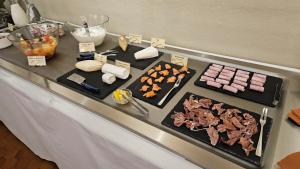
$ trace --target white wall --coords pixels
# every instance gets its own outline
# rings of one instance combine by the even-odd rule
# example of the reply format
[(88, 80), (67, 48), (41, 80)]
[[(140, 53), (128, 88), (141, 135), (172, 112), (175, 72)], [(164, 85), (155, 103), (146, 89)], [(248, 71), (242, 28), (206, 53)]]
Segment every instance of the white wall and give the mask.
[(127, 34), (128, 32), (143, 34), (146, 40), (153, 36), (165, 38), (168, 44), (180, 46), (227, 55), (283, 65), (294, 67), (300, 67), (300, 0), (47, 0), (33, 0), (43, 15), (51, 19), (64, 20), (73, 20), (81, 15), (92, 13), (104, 13), (110, 16), (111, 20), (109, 28), (110, 32)]

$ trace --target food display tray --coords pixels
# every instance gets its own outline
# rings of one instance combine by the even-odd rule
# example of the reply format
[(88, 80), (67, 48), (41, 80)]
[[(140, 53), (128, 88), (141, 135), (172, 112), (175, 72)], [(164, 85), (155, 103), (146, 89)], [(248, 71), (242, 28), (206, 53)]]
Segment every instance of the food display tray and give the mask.
[[(210, 143), (210, 139), (206, 131), (207, 130), (196, 131), (192, 131), (189, 129), (184, 125), (177, 127), (173, 124), (174, 120), (170, 117), (174, 114), (174, 110), (176, 112), (184, 112), (184, 109), (183, 102), (187, 99), (192, 95), (197, 99), (201, 99), (206, 97), (199, 96), (191, 93), (186, 93), (183, 97), (178, 103), (165, 118), (161, 123), (165, 126), (171, 129), (188, 136), (193, 138), (206, 144), (212, 146)], [(262, 157), (259, 157), (255, 155), (255, 150), (251, 152), (250, 153), (248, 157), (243, 150), (241, 145), (237, 143), (232, 146), (227, 145), (224, 143), (219, 141), (215, 147), (216, 148), (220, 150), (236, 157), (256, 166), (261, 167), (262, 165), (262, 158), (264, 157), (264, 153), (263, 153), (262, 153)], [(228, 109), (238, 109), (243, 113), (248, 113), (252, 115), (256, 120), (258, 124), (258, 133), (257, 133), (251, 137), (254, 142), (254, 147), (257, 147), (257, 145), (259, 137), (260, 126), (259, 124), (260, 114), (259, 114), (242, 109), (224, 103), (223, 108)], [(262, 152), (264, 152), (265, 149), (268, 141), (273, 121), (272, 119), (268, 117), (267, 120), (266, 124), (264, 126), (263, 142), (262, 147), (263, 147)], [(219, 102), (212, 99), (213, 104), (217, 104), (221, 102)], [(219, 113), (215, 110), (211, 112), (215, 115)], [(221, 137), (222, 136), (226, 135), (226, 133), (219, 133)]]
[(158, 57), (146, 59), (138, 60), (135, 59), (134, 54), (139, 51), (145, 49), (142, 47), (132, 45), (128, 45), (126, 52), (125, 52), (118, 46), (112, 49), (118, 51), (117, 55), (115, 56), (109, 56), (107, 57), (108, 59), (113, 61), (118, 60), (130, 63), (132, 67), (142, 70), (143, 70), (146, 68), (158, 59), (164, 54), (163, 52), (159, 52), (159, 56)]
[[(169, 91), (174, 85), (174, 83), (167, 83), (166, 80), (161, 84), (160, 85), (161, 89), (162, 87), (161, 91), (158, 92), (156, 96), (152, 98), (148, 98), (144, 97), (142, 92), (139, 91), (143, 85), (140, 81), (141, 77), (143, 76), (147, 76), (147, 72), (146, 72), (128, 87), (132, 92), (134, 97), (144, 101), (152, 105), (156, 106), (160, 108), (163, 108), (176, 94), (193, 76), (196, 72), (195, 70), (191, 69), (187, 70), (191, 73), (186, 74), (185, 78), (181, 80), (180, 86), (173, 90), (162, 105), (159, 106), (158, 104), (160, 101)], [(151, 69), (159, 65), (162, 65), (169, 64), (173, 67), (177, 69), (180, 69), (182, 66), (177, 65), (162, 61), (158, 63), (153, 67)], [(170, 76), (165, 77), (167, 80), (167, 78), (172, 76), (172, 70), (169, 75)]]
[[(132, 77), (131, 75), (126, 79), (125, 80), (117, 78), (117, 79), (113, 84), (109, 85), (105, 83), (102, 81), (102, 77), (103, 73), (101, 71), (89, 72), (85, 72), (78, 69), (75, 69), (57, 78), (57, 82), (67, 87), (75, 90), (84, 95), (93, 99), (100, 100), (105, 98), (106, 97), (115, 90), (124, 84)], [(86, 83), (99, 88), (100, 89), (100, 93), (94, 93), (87, 90), (83, 88), (78, 84), (67, 79), (72, 73), (76, 73), (86, 78)]]
[[(250, 83), (251, 78), (255, 72), (250, 72), (250, 77), (247, 82), (248, 86), (244, 89), (247, 89), (243, 92), (234, 93), (221, 89), (223, 88), (217, 88), (210, 86), (206, 84), (206, 81), (200, 81), (201, 76), (207, 71), (212, 64), (209, 64), (207, 68), (206, 68), (195, 82), (194, 84), (197, 86), (205, 88), (223, 93), (237, 97), (251, 101), (268, 106), (273, 107), (277, 106), (280, 100), (282, 89), (283, 83), (283, 79), (267, 75), (267, 79), (265, 85), (264, 84), (265, 91), (262, 93), (249, 89)], [(230, 82), (230, 85), (233, 81), (233, 78)], [(243, 69), (238, 69), (241, 70)]]

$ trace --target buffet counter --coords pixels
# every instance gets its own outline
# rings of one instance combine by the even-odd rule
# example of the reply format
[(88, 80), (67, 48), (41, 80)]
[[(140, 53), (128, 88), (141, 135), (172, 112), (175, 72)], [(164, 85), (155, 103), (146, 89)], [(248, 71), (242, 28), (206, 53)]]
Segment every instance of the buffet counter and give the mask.
[[(254, 112), (261, 112), (264, 106), (259, 104), (227, 95), (195, 86), (194, 83), (210, 62), (229, 65), (270, 75), (284, 79), (283, 93), (280, 104), (275, 108), (269, 107), (269, 117), (273, 118), (273, 124), (266, 151), (264, 155), (264, 168), (274, 168), (276, 162), (288, 154), (296, 151), (300, 151), (300, 130), (287, 120), (287, 113), (293, 108), (300, 106), (300, 75), (298, 74), (269, 67), (256, 65), (251, 63), (240, 62), (205, 54), (197, 53), (169, 47), (160, 51), (166, 53), (162, 57), (148, 67), (150, 68), (160, 61), (170, 61), (170, 53), (189, 57), (189, 67), (197, 71), (196, 73), (172, 99), (163, 109), (144, 103), (143, 104), (146, 108), (150, 110), (148, 117), (142, 116), (135, 107), (128, 105), (121, 106), (116, 104), (113, 100), (111, 94), (101, 101), (97, 101), (76, 92), (57, 83), (56, 79), (74, 68), (78, 55), (78, 43), (69, 35), (62, 37), (58, 47), (56, 57), (47, 61), (47, 67), (28, 67), (27, 60), (14, 46), (0, 51), (0, 63), (1, 67), (29, 81), (50, 91), (63, 98), (76, 104), (137, 134), (175, 153), (189, 161), (201, 167), (217, 169), (220, 168), (245, 168), (254, 167), (235, 157), (229, 155), (212, 147), (163, 126), (161, 122), (184, 95), (187, 92), (191, 92), (245, 109)], [(99, 52), (114, 48), (117, 44), (117, 37), (111, 35), (105, 39), (104, 43), (96, 50)], [(142, 70), (131, 68), (131, 72), (132, 78), (119, 88), (125, 88), (138, 79), (148, 69)], [(148, 44), (142, 44), (143, 47)]]

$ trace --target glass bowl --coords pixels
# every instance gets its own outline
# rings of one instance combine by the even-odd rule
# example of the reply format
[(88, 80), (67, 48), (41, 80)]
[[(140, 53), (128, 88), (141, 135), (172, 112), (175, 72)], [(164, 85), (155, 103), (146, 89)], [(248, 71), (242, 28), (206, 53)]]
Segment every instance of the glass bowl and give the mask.
[(46, 59), (49, 59), (56, 55), (55, 54), (58, 43), (59, 37), (59, 33), (58, 24), (52, 23), (41, 23), (39, 24), (31, 24), (16, 30), (10, 33), (10, 34), (7, 38), (12, 42), (14, 46), (21, 50), (24, 55), (27, 56), (45, 56)]
[(106, 28), (109, 22), (109, 17), (105, 15), (99, 15), (101, 16), (95, 15), (91, 15), (87, 18), (82, 16), (79, 21), (75, 23), (69, 22), (66, 24), (74, 38), (79, 42), (82, 43), (87, 43), (94, 42), (95, 46), (98, 46), (102, 44), (105, 38), (106, 34)]

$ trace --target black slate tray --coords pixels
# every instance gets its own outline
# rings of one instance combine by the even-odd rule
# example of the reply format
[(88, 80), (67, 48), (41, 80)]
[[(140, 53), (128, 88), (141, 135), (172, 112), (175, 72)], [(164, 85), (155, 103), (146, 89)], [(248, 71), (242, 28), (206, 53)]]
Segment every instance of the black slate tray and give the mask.
[[(205, 143), (211, 146), (209, 137), (207, 134), (206, 130), (202, 130), (197, 132), (193, 131), (190, 130), (183, 125), (184, 126), (177, 127), (173, 125), (173, 120), (171, 117), (174, 113), (174, 111), (179, 112), (184, 112), (183, 104), (184, 100), (189, 98), (192, 95), (194, 95), (194, 98), (200, 99), (205, 97), (200, 96), (187, 92), (183, 97), (176, 105), (161, 123), (165, 126), (195, 139)], [(229, 146), (219, 141), (215, 147), (216, 148), (225, 152), (229, 154), (237, 157), (247, 162), (256, 166), (261, 167), (262, 165), (262, 159), (264, 155), (264, 153), (262, 153), (262, 157), (259, 157), (255, 155), (255, 151), (252, 151), (249, 156), (246, 156), (246, 155), (242, 148), (240, 144), (236, 144), (232, 146)], [(273, 121), (272, 119), (268, 117), (264, 129), (262, 152), (264, 152), (268, 141)], [(242, 109), (226, 104), (222, 107), (226, 109), (231, 108), (235, 108), (239, 109), (242, 113), (246, 113), (246, 112), (250, 114), (255, 118), (258, 123), (259, 124), (260, 115), (261, 114), (259, 114)], [(259, 137), (259, 132), (257, 134), (252, 137), (252, 139), (254, 142), (254, 147), (257, 147), (257, 145)], [(220, 102), (213, 100), (213, 104), (220, 103)], [(218, 113), (217, 111), (213, 111), (214, 116), (215, 115), (219, 114)], [(258, 126), (258, 131), (261, 131), (260, 130), (260, 125), (259, 125)], [(225, 136), (223, 135), (227, 133), (223, 133), (219, 136)]]
[[(57, 82), (69, 88), (74, 89), (80, 93), (93, 99), (94, 99), (98, 100), (103, 99), (116, 89), (118, 88), (125, 83), (132, 77), (131, 75), (126, 79), (125, 80), (117, 78), (116, 82), (110, 85), (107, 84), (102, 81), (102, 77), (103, 73), (101, 71), (89, 72), (85, 72), (78, 69), (75, 69), (57, 78)], [(76, 73), (86, 78), (86, 82), (89, 84), (94, 86), (100, 88), (100, 92), (98, 93), (94, 93), (87, 90), (86, 90), (76, 83), (69, 80), (68, 81), (67, 77), (74, 73)]]
[[(283, 79), (271, 76), (267, 76), (267, 78), (266, 82), (264, 86), (266, 90), (262, 93), (255, 91), (250, 89), (250, 81), (254, 73), (255, 72), (250, 72), (250, 77), (248, 80), (248, 86), (244, 89), (247, 89), (243, 92), (233, 93), (222, 89), (222, 86), (221, 88), (217, 88), (210, 86), (209, 86), (204, 82), (200, 81), (201, 76), (207, 71), (212, 64), (208, 64), (210, 65), (206, 68), (195, 82), (194, 84), (197, 86), (203, 87), (212, 90), (234, 96), (251, 101), (268, 106), (273, 107), (277, 106), (280, 100), (282, 87), (283, 85)], [(278, 100), (277, 104), (273, 104), (274, 99)], [(233, 78), (230, 82), (230, 85), (233, 81)], [(241, 70), (243, 69), (238, 69)]]
[(164, 54), (163, 52), (159, 52), (159, 56), (154, 58), (145, 59), (141, 60), (135, 60), (134, 54), (139, 51), (145, 49), (142, 47), (130, 45), (129, 44), (125, 53), (119, 46), (118, 46), (112, 49), (118, 51), (117, 55), (115, 56), (109, 56), (107, 57), (108, 59), (113, 61), (118, 60), (130, 63), (132, 67), (142, 70), (143, 70), (146, 68), (158, 59)]
[[(147, 72), (149, 71), (146, 72), (128, 87), (132, 92), (134, 97), (144, 101), (152, 105), (156, 106), (160, 108), (163, 108), (176, 94), (189, 80), (196, 72), (196, 71), (192, 69), (188, 69), (190, 73), (186, 74), (185, 78), (182, 80), (180, 86), (173, 90), (169, 96), (167, 98), (164, 103), (160, 106), (157, 105), (161, 99), (165, 96), (174, 85), (174, 83), (170, 83), (168, 84), (166, 79), (162, 84), (159, 84), (159, 85), (162, 89), (162, 90), (158, 92), (156, 96), (152, 98), (146, 98), (144, 97), (142, 92), (139, 91), (143, 85), (140, 81), (141, 77), (143, 76), (147, 76)], [(162, 65), (163, 68), (166, 63), (167, 65), (167, 62), (162, 61), (158, 63), (152, 68), (153, 68), (159, 65)], [(177, 69), (180, 69), (182, 66), (177, 65), (169, 63), (168, 64)], [(169, 76), (165, 77), (165, 79), (172, 76), (172, 72), (171, 70)]]

